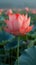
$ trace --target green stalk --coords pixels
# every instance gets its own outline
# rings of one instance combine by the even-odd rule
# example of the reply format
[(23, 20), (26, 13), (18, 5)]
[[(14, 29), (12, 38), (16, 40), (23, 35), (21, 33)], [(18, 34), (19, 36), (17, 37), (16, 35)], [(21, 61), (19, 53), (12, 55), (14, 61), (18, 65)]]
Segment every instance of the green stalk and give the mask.
[(17, 49), (17, 65), (19, 65), (19, 59), (18, 61), (19, 53), (19, 44), (20, 40), (18, 36), (17, 40), (18, 38)]

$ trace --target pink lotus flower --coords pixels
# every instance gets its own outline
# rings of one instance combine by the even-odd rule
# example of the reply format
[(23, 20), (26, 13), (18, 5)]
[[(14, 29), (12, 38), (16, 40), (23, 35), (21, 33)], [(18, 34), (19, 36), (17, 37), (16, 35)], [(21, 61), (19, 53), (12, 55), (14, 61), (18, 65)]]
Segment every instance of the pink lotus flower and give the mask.
[(25, 35), (27, 33), (31, 31), (33, 26), (29, 26), (30, 24), (30, 17), (28, 18), (26, 13), (26, 15), (22, 14), (24, 15), (18, 14), (11, 14), (13, 15), (9, 16), (9, 20), (5, 20), (5, 23), (8, 25), (5, 27), (5, 31), (15, 35)]
[(28, 12), (29, 12), (29, 8), (27, 7), (24, 9)]
[(12, 13), (13, 13), (11, 9), (7, 10), (5, 13), (5, 14), (9, 15), (7, 16), (12, 15)]
[(32, 14), (36, 14), (36, 10), (32, 10), (31, 12)]
[(2, 14), (3, 10), (4, 9), (0, 9), (0, 16)]

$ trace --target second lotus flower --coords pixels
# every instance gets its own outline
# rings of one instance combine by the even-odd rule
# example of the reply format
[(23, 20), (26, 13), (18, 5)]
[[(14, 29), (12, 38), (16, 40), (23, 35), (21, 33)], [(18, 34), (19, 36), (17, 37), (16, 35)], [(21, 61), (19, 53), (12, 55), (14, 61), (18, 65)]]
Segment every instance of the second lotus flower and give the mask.
[(5, 31), (10, 33), (14, 35), (24, 35), (32, 30), (33, 24), (32, 26), (28, 26), (30, 25), (30, 17), (27, 17), (27, 13), (26, 15), (22, 14), (23, 15), (19, 14), (11, 14), (13, 15), (9, 16), (9, 20), (5, 20), (5, 23), (8, 25), (5, 27)]
[(5, 14), (10, 15), (12, 15), (13, 11), (12, 13), (12, 9), (7, 9), (9, 10), (6, 10)]

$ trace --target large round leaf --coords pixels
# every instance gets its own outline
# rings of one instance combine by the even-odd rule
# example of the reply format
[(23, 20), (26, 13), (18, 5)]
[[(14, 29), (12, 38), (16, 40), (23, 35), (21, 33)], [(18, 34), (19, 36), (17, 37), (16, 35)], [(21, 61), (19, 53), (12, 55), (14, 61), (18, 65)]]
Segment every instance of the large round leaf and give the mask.
[[(18, 42), (17, 38), (15, 36), (15, 38), (12, 42), (8, 43), (4, 46), (5, 50), (9, 50), (14, 48), (15, 50), (17, 48)], [(24, 46), (25, 46), (25, 41), (23, 44), (23, 40), (19, 40), (19, 47)]]
[[(35, 48), (34, 46), (30, 48), (25, 50), (22, 55), (18, 58), (19, 62), (19, 65), (36, 65), (36, 46)], [(16, 60), (15, 65), (17, 65), (17, 61)]]
[(6, 32), (2, 31), (0, 31), (0, 45), (2, 45), (6, 43), (11, 41), (14, 37), (15, 38), (14, 36)]

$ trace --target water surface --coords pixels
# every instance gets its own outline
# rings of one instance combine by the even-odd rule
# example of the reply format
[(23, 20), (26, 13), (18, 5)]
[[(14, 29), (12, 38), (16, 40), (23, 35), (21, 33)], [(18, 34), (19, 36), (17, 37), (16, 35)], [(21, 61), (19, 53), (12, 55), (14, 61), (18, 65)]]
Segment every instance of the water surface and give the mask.
[(25, 7), (36, 8), (36, 0), (0, 0), (0, 8), (24, 8)]

